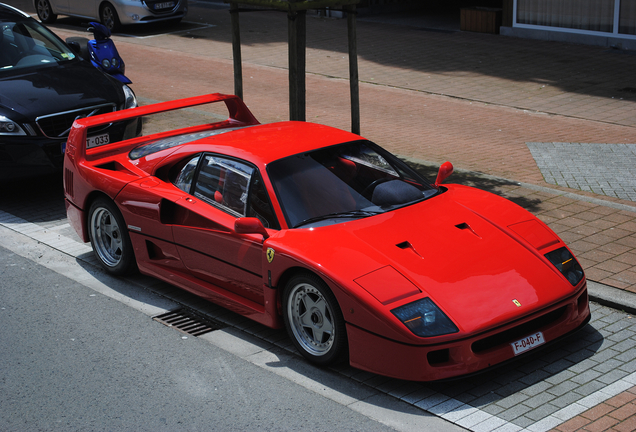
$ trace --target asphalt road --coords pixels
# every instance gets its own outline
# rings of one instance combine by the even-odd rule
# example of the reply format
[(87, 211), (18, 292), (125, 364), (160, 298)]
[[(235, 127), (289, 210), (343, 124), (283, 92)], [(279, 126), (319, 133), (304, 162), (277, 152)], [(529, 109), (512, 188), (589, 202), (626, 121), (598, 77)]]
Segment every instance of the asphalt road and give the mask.
[[(79, 408), (68, 411), (82, 416), (73, 420), (83, 422), (107, 409), (87, 403), (98, 389), (121, 387), (134, 390), (137, 397), (183, 407), (181, 412), (196, 417), (201, 413), (180, 401), (191, 401), (188, 391), (210, 392), (207, 385), (222, 381), (223, 373), (231, 369), (221, 367), (218, 359), (230, 358), (246, 364), (248, 377), (253, 366), (266, 372), (273, 380), (282, 379), (282, 388), (254, 378), (265, 391), (253, 390), (272, 401), (267, 407), (274, 409), (288, 406), (272, 402), (289, 395), (279, 390), (298, 386), (302, 390), (359, 414), (365, 419), (382, 417), (384, 422), (399, 430), (451, 427), (446, 423), (436, 423), (427, 411), (472, 430), (521, 430), (546, 431), (636, 385), (636, 326), (631, 315), (593, 304), (593, 320), (583, 331), (555, 346), (548, 347), (492, 372), (441, 385), (401, 382), (344, 367), (331, 371), (321, 371), (306, 364), (298, 356), (282, 349), (290, 345), (285, 335), (232, 317), (217, 309), (211, 312), (225, 318), (232, 326), (193, 341), (170, 336), (153, 344), (130, 335), (135, 330), (159, 325), (147, 322), (154, 311), (171, 308), (161, 299), (138, 286), (145, 286), (181, 303), (183, 297), (167, 287), (142, 278), (133, 281), (105, 278), (91, 265), (91, 255), (77, 240), (65, 219), (60, 182), (46, 180), (26, 186), (0, 185), (0, 244), (30, 261), (24, 272), (35, 278), (40, 264), (56, 274), (27, 281), (15, 279), (22, 291), (53, 293), (51, 282), (60, 275), (93, 291), (95, 297), (77, 292), (63, 298), (76, 308), (66, 307), (61, 321), (52, 321), (51, 309), (39, 310), (28, 296), (21, 310), (33, 310), (30, 321), (13, 316), (21, 326), (1, 334), (28, 334), (43, 339), (36, 331), (26, 333), (30, 327), (63, 328), (62, 337), (84, 341), (83, 352), (70, 343), (37, 352), (38, 345), (25, 340), (26, 354), (41, 357), (29, 370), (23, 363), (15, 367), (30, 371), (19, 375), (25, 379), (40, 378), (35, 382), (49, 384), (42, 392), (49, 403), (63, 405), (69, 392), (47, 390), (55, 381), (48, 363), (54, 354), (65, 353), (76, 366), (58, 376), (68, 379), (78, 375), (94, 393), (77, 393), (75, 400)], [(97, 317), (110, 318), (110, 305), (123, 304), (139, 317), (124, 328), (104, 326), (116, 339), (99, 338), (90, 324), (82, 329), (97, 346), (88, 349), (88, 339), (78, 338), (68, 323), (78, 326), (74, 316), (94, 303), (105, 309), (88, 315), (84, 319)], [(28, 386), (12, 380), (13, 375), (2, 368), (0, 372), (0, 417), (16, 404), (12, 391), (23, 389), (25, 412), (33, 418), (43, 417), (50, 408), (43, 408), (36, 402), (41, 400), (32, 382)], [(305, 404), (305, 410), (289, 412), (290, 427), (301, 424), (302, 428), (328, 429), (332, 423), (322, 426), (314, 419), (322, 419), (324, 411), (318, 409), (316, 417), (306, 413), (314, 408)], [(199, 365), (194, 357), (165, 355), (196, 344), (207, 355), (221, 347), (224, 353), (207, 358)], [(118, 397), (110, 396), (104, 400), (135, 413), (143, 411), (152, 403), (133, 399), (119, 404), (120, 392)], [(128, 352), (137, 345), (168, 365), (150, 373), (152, 363), (134, 363), (145, 356)], [(225, 415), (253, 416), (254, 410), (242, 411), (228, 403), (231, 413), (215, 412), (222, 419)], [(94, 358), (118, 366), (98, 380), (96, 375), (103, 370)], [(134, 54), (153, 49), (148, 39), (140, 38), (139, 47), (128, 47)], [(34, 11), (28, 0), (15, 0), (8, 3)], [(169, 408), (162, 408), (151, 414), (154, 420), (167, 417), (161, 412), (174, 412)], [(5, 310), (0, 310), (0, 324), (5, 329), (17, 327), (5, 321)], [(286, 420), (260, 427), (274, 429), (288, 427)], [(0, 342), (0, 362), (6, 363), (4, 335)], [(253, 388), (242, 376), (234, 381), (251, 392)], [(77, 423), (67, 429), (91, 429), (90, 423)], [(187, 298), (187, 302), (205, 313), (209, 309)], [(337, 419), (337, 429), (343, 429), (336, 410), (326, 415)], [(174, 374), (180, 370), (192, 371), (179, 381)], [(153, 92), (138, 91), (138, 96), (158, 98)], [(54, 297), (49, 297), (45, 307), (59, 306)], [(103, 296), (114, 301), (98, 303), (96, 297)], [(4, 272), (0, 280), (4, 300)], [(122, 344), (128, 351), (112, 351)], [(83, 365), (78, 367), (80, 355), (85, 355)], [(242, 419), (248, 427), (259, 424)], [(145, 83), (136, 80), (135, 91)], [(277, 418), (286, 418), (284, 407)], [(42, 429), (62, 429), (57, 427), (43, 425)], [(12, 348), (19, 344), (11, 335)], [(211, 400), (206, 407), (218, 408)], [(160, 333), (173, 331), (162, 327)]]
[[(2, 330), (0, 341), (0, 428), (4, 431), (49, 430), (133, 430), (140, 431), (209, 430), (236, 431), (289, 430), (389, 431), (393, 429), (275, 374), (266, 371), (200, 338), (186, 336), (155, 321), (137, 310), (0, 246), (0, 326)], [(149, 296), (146, 301), (165, 305), (166, 301)]]

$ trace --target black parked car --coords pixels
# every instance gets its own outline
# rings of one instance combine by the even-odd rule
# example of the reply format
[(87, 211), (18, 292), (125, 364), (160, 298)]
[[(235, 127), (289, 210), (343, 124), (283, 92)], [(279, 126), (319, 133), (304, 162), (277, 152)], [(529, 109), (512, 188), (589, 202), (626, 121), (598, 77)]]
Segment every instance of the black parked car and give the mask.
[[(51, 31), (30, 16), (10, 6), (0, 3), (0, 180), (46, 174), (61, 170), (65, 143), (72, 124), (75, 119), (138, 106), (135, 95), (129, 87), (92, 66), (88, 60), (84, 60)], [(127, 123), (115, 123), (101, 129), (90, 131), (87, 146), (93, 146), (141, 135), (141, 123), (134, 120)]]

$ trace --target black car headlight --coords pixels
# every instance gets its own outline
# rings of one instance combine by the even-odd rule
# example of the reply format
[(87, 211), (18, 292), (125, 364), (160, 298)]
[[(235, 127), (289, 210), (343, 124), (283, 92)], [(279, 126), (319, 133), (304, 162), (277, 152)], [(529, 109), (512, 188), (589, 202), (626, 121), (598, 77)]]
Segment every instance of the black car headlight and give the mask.
[(417, 336), (425, 337), (429, 337), (455, 333), (459, 331), (455, 325), (430, 298), (426, 297), (399, 307), (391, 311), (403, 324)]
[(583, 270), (578, 262), (566, 247), (562, 247), (544, 255), (566, 278), (574, 287), (580, 282), (584, 275)]
[(125, 98), (124, 109), (134, 108), (138, 106), (138, 105), (135, 94), (131, 88), (124, 84), (122, 87), (124, 94)]
[(4, 116), (0, 116), (0, 135), (6, 135), (17, 136), (26, 135), (25, 131), (21, 128), (19, 124), (15, 122)]

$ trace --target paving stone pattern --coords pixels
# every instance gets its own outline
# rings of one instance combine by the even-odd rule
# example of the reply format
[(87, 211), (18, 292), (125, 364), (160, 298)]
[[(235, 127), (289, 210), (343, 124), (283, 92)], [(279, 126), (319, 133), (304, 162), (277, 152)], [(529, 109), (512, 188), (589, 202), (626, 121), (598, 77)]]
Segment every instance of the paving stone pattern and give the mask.
[(600, 404), (578, 416), (558, 426), (554, 430), (555, 432), (596, 431), (631, 432), (636, 430), (636, 387), (633, 387), (628, 390)]
[[(636, 93), (632, 93), (636, 56), (605, 48), (516, 39), (464, 32), (436, 33), (405, 26), (358, 22), (358, 31), (363, 135), (405, 157), (437, 164), (450, 159), (457, 168), (494, 175), (500, 179), (474, 178), (475, 185), (502, 194), (535, 213), (566, 241), (581, 261), (589, 279), (636, 293), (636, 213), (632, 201), (556, 183), (549, 183), (528, 143), (612, 143), (605, 146), (636, 143)], [(584, 426), (588, 430), (633, 430), (633, 406), (626, 396), (636, 384), (633, 317), (595, 304), (592, 324), (569, 340), (526, 357), (492, 373), (445, 384), (428, 385), (392, 380), (345, 367), (338, 371), (475, 431), (566, 430)], [(229, 14), (222, 10), (203, 26), (183, 22), (175, 34), (157, 34), (142, 38), (114, 36), (119, 49), (126, 60), (136, 94), (150, 100), (166, 100), (212, 92), (233, 92)], [(241, 15), (245, 100), (261, 122), (287, 120), (287, 27), (285, 14), (252, 13)], [(345, 20), (308, 19), (307, 82), (307, 120), (349, 129), (348, 75)], [(24, 193), (29, 188), (23, 184), (0, 186), (0, 223), (89, 262), (91, 248), (79, 243), (64, 219), (59, 189), (53, 207), (48, 207), (49, 194)], [(249, 321), (232, 317), (235, 326), (264, 337), (276, 347), (291, 348), (285, 332), (273, 332)], [(59, 20), (54, 29), (64, 37), (86, 35), (77, 25)], [(459, 169), (450, 181), (470, 184)], [(195, 1), (187, 21), (198, 21)], [(518, 181), (553, 189), (526, 187)], [(232, 313), (218, 310), (225, 318)], [(560, 167), (571, 166), (568, 159)]]
[[(578, 333), (558, 343), (530, 353), (504, 366), (483, 374), (450, 382), (426, 384), (397, 380), (375, 375), (346, 366), (339, 366), (335, 371), (444, 418), (473, 431), (512, 431), (527, 430), (537, 432), (547, 431), (577, 417), (592, 408), (620, 394), (636, 385), (636, 319), (628, 314), (592, 303), (592, 322)], [(36, 189), (29, 199), (14, 191), (14, 198), (0, 204), (0, 224), (28, 236), (88, 263), (96, 265), (90, 246), (82, 243), (70, 227), (65, 217), (60, 184), (56, 182), (39, 183), (35, 181), (26, 185)], [(222, 320), (229, 315), (236, 326), (262, 338), (274, 346), (294, 351), (284, 331), (272, 331), (242, 317), (238, 317), (219, 307), (217, 316), (212, 317)]]
[(592, 192), (598, 194), (632, 201), (636, 201), (636, 144), (601, 144), (579, 143), (526, 143), (530, 150), (547, 183)]

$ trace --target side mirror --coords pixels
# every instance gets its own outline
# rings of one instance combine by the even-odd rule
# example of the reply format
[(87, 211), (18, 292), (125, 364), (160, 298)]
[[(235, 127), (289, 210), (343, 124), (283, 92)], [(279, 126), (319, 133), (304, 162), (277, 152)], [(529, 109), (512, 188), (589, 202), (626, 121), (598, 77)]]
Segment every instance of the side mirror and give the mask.
[(67, 43), (74, 53), (81, 56), (82, 55), (80, 45), (77, 41), (68, 41), (67, 39)]
[(259, 219), (252, 217), (245, 217), (236, 219), (234, 227), (234, 231), (239, 234), (261, 234), (264, 240), (269, 238), (269, 234)]
[(434, 186), (437, 187), (447, 178), (453, 173), (453, 165), (449, 162), (447, 161), (440, 166), (437, 177), (435, 181)]

